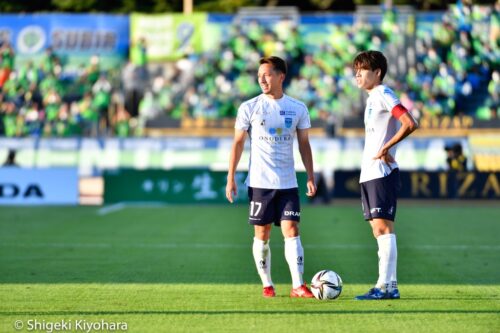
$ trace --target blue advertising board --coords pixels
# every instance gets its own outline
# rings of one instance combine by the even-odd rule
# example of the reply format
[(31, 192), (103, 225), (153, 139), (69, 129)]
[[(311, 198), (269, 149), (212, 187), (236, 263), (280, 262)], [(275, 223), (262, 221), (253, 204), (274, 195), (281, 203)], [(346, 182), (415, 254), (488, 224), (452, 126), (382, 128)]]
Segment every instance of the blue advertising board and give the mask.
[(16, 54), (16, 61), (22, 62), (28, 59), (33, 60), (41, 56), (46, 48), (52, 47), (58, 56), (66, 58), (70, 63), (83, 58), (88, 62), (88, 56), (95, 55), (105, 59), (110, 58), (115, 59), (120, 58), (124, 59), (128, 56), (129, 34), (129, 15), (81, 14), (2, 14), (0, 18), (0, 42), (8, 41), (13, 47)]

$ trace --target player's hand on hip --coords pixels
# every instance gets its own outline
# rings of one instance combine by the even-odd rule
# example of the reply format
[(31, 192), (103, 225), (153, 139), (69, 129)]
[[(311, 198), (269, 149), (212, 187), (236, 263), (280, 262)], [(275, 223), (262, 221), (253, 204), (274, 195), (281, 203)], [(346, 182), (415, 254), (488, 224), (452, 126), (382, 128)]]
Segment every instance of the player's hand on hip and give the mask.
[(391, 171), (392, 171), (391, 163), (394, 163), (395, 161), (394, 157), (388, 152), (388, 150), (383, 149), (373, 158), (374, 160), (379, 159), (388, 166)]
[(381, 149), (377, 155), (373, 158), (374, 160), (379, 159), (380, 159), (385, 163), (387, 164), (395, 162), (395, 161), (394, 157), (390, 154), (388, 150), (384, 149)]
[(384, 163), (388, 165), (391, 170), (392, 170), (391, 163), (394, 163), (395, 161), (394, 157), (388, 153), (385, 155), (381, 157), (383, 158), (381, 158)]
[(315, 182), (311, 180), (308, 180), (307, 183), (307, 190), (308, 190), (306, 194), (307, 196), (312, 197), (315, 195), (317, 190)]

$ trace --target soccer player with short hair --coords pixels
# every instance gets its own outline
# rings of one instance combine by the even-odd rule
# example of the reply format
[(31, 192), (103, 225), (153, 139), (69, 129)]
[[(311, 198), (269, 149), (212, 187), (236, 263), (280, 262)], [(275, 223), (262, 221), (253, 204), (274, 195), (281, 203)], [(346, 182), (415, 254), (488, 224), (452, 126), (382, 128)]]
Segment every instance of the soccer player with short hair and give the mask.
[(226, 189), (226, 198), (233, 203), (233, 195), (237, 195), (237, 188), (235, 180), (235, 172), (243, 151), (247, 134), (250, 139), (250, 160), (247, 180), (249, 201), (249, 223), (254, 226), (253, 254), (258, 273), (263, 282), (263, 297), (275, 297), (275, 291), (271, 276), (271, 253), (269, 242), (272, 225), (280, 226), (285, 240), (285, 257), (290, 269), (293, 287), (289, 297), (314, 297), (303, 281), (304, 263), (304, 253), (299, 234), (300, 208), (298, 187), (294, 165), (293, 144), (296, 135), (301, 158), (307, 173), (307, 196), (314, 196), (316, 192), (312, 154), (307, 131), (311, 126), (307, 107), (301, 102), (284, 94), (283, 85), (287, 71), (286, 61), (278, 57), (273, 56), (260, 59), (260, 65), (258, 71), (258, 79), (262, 94), (241, 104), (236, 119), (234, 140), (231, 150)]
[(400, 294), (398, 289), (396, 272), (397, 262), (397, 247), (394, 226), (397, 204), (397, 193), (400, 187), (400, 182), (398, 165), (394, 159), (396, 152), (396, 145), (418, 128), (418, 123), (401, 103), (392, 90), (382, 83), (387, 70), (387, 61), (384, 55), (378, 51), (366, 51), (358, 54), (353, 61), (353, 66), (358, 87), (368, 92), (369, 96), (367, 100), (364, 116), (365, 130), (365, 143), (362, 160), (360, 179), (361, 195), (364, 218), (370, 223), (374, 237), (378, 240), (379, 274), (378, 280), (374, 287), (365, 294), (355, 297), (359, 300), (400, 299)]

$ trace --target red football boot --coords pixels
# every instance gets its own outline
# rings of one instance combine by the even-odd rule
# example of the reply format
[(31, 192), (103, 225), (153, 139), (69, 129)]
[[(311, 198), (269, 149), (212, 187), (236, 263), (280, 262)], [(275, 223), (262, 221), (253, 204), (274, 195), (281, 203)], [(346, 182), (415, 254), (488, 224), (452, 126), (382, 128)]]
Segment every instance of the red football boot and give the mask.
[(310, 290), (308, 289), (306, 284), (303, 284), (303, 285), (297, 288), (292, 289), (290, 295), (290, 297), (311, 298), (314, 298), (314, 296)]
[(268, 297), (266, 298), (275, 297), (275, 290), (273, 286), (263, 287), (263, 297)]

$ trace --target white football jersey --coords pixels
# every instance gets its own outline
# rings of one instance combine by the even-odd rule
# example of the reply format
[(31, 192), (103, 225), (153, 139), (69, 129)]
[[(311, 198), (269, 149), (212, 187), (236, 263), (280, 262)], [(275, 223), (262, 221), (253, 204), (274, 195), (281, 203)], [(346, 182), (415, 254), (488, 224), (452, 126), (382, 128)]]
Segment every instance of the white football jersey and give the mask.
[[(401, 114), (403, 109), (399, 100), (391, 89), (384, 85), (379, 85), (370, 91), (367, 101), (364, 115), (365, 133), (365, 142), (362, 160), (360, 179), (360, 183), (383, 177), (388, 176), (393, 169), (398, 168), (398, 164), (394, 162), (389, 165), (385, 163), (380, 159), (373, 159), (377, 154), (386, 142), (392, 138), (400, 128), (400, 123), (398, 119)], [(396, 154), (396, 144), (388, 151), (393, 158)]]
[(270, 189), (285, 189), (298, 187), (294, 166), (293, 145), (296, 129), (306, 129), (311, 127), (308, 109), (303, 103), (286, 95), (276, 101), (262, 94), (252, 99), (246, 101), (239, 107), (235, 125), (236, 129), (248, 131), (250, 142), (250, 153), (249, 170), (246, 184), (251, 187)]

